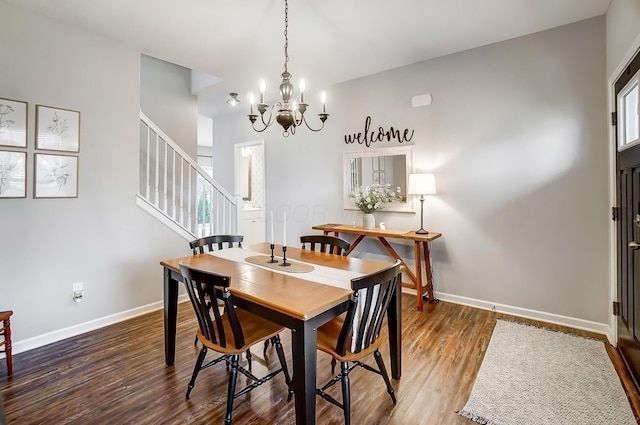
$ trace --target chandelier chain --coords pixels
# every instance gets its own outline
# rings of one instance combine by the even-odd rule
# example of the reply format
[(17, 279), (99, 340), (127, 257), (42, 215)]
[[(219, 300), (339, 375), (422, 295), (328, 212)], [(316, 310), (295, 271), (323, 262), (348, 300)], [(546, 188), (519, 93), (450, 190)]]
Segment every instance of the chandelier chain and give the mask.
[(284, 69), (286, 73), (287, 71), (287, 67), (289, 59), (288, 52), (288, 2), (289, 1), (285, 0), (285, 27), (284, 31), (285, 41), (285, 56)]

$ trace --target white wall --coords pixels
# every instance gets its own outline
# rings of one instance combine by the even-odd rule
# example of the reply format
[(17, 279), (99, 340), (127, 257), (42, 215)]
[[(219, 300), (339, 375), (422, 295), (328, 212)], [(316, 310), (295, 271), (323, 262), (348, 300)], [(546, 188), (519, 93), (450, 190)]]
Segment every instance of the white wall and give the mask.
[(140, 78), (141, 94), (140, 103), (142, 111), (188, 154), (194, 159), (197, 155), (198, 127), (197, 96), (191, 94), (191, 71), (187, 68), (145, 55), (141, 55), (141, 65)]
[(640, 36), (640, 1), (636, 0), (612, 0), (609, 7), (606, 17), (606, 63), (607, 77), (618, 77), (613, 75), (620, 63), (631, 58), (624, 58), (630, 49), (635, 50), (640, 47), (638, 40)]
[[(267, 211), (273, 209), (276, 216), (276, 234), (280, 234), (282, 213), (287, 211), (289, 244), (298, 244), (298, 235), (310, 232), (313, 224), (359, 220), (360, 213), (342, 210), (342, 153), (355, 147), (344, 143), (345, 134), (362, 131), (366, 115), (372, 116), (372, 127), (414, 129), (414, 168), (436, 172), (439, 194), (426, 201), (425, 228), (444, 233), (442, 238), (432, 244), (436, 291), (443, 296), (464, 297), (578, 319), (584, 325), (602, 329), (608, 321), (609, 302), (608, 283), (608, 175), (605, 79), (605, 17), (597, 18), (354, 80), (328, 89), (327, 111), (331, 114), (324, 130), (316, 134), (301, 128), (297, 135), (284, 139), (280, 128), (271, 128), (260, 135), (265, 138), (267, 179)], [(233, 143), (256, 138), (243, 110), (236, 114), (214, 122), (215, 176), (228, 188)], [(389, 228), (418, 229), (420, 218), (417, 214), (377, 213)], [(433, 93), (433, 106), (414, 108), (409, 105), (412, 95)], [(365, 256), (385, 258), (383, 249), (373, 242), (363, 245)], [(319, 111), (312, 92), (322, 88), (309, 87), (310, 118)], [(398, 246), (401, 256), (412, 258), (412, 246)]]
[[(136, 309), (162, 301), (162, 273), (159, 260), (189, 253), (185, 242), (134, 204), (138, 185), (139, 162), (140, 53), (132, 48), (38, 15), (0, 0), (0, 96), (29, 102), (27, 180), (28, 194), (26, 199), (0, 199), (0, 310), (13, 309), (12, 328), (16, 352), (29, 345), (26, 340), (55, 331), (59, 337), (74, 331), (67, 328)], [(38, 103), (81, 111), (81, 135), (79, 159), (79, 195), (77, 199), (37, 199), (32, 198), (35, 107)], [(85, 282), (85, 300), (77, 304), (72, 301), (72, 282)]]

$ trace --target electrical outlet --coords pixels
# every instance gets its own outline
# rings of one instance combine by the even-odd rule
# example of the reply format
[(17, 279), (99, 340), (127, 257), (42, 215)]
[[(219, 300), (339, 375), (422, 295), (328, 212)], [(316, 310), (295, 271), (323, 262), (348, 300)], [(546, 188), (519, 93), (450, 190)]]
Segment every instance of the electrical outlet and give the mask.
[(83, 282), (77, 282), (72, 285), (73, 291), (73, 301), (78, 302), (82, 301), (83, 297)]

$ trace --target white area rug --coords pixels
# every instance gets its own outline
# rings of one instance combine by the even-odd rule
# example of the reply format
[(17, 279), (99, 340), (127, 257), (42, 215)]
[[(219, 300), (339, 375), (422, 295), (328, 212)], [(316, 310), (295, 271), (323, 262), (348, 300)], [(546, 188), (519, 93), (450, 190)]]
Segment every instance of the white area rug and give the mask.
[(467, 404), (457, 413), (478, 423), (490, 425), (577, 425), (596, 424), (637, 425), (636, 421), (621, 383), (604, 347), (604, 342), (505, 321), (498, 320)]

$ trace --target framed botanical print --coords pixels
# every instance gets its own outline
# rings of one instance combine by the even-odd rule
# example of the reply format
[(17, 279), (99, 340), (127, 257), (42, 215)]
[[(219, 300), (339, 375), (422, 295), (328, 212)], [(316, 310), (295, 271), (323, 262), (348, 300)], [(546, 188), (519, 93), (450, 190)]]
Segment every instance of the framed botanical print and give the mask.
[(36, 105), (36, 149), (41, 150), (49, 150), (73, 152), (79, 152), (80, 134), (80, 112), (71, 110), (40, 105)]
[(25, 168), (26, 160), (26, 152), (20, 152), (0, 150), (0, 198), (26, 198), (26, 172)]
[(36, 153), (34, 160), (35, 164), (34, 169), (34, 198), (73, 198), (78, 196), (78, 157), (66, 155), (53, 155)]
[(20, 101), (0, 98), (0, 145), (6, 146), (27, 148), (27, 123), (28, 103)]

